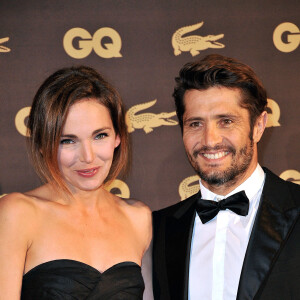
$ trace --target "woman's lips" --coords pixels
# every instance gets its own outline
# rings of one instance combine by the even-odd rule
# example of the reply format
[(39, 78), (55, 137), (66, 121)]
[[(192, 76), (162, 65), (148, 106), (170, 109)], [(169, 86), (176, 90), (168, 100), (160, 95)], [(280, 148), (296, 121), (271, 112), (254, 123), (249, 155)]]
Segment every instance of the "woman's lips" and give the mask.
[(76, 171), (78, 174), (79, 175), (86, 178), (92, 177), (98, 172), (99, 168), (100, 167), (97, 167), (93, 168), (79, 170), (76, 170)]

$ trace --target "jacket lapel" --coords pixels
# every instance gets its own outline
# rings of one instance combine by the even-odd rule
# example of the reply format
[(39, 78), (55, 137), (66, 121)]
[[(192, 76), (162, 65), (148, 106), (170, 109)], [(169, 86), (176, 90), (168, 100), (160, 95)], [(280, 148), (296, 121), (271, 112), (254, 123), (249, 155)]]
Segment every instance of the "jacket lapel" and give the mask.
[(237, 297), (237, 300), (247, 300), (253, 299), (268, 276), (289, 234), (299, 215), (298, 210), (294, 205), (287, 186), (283, 181), (268, 170), (264, 169), (266, 173), (266, 179), (260, 204), (250, 238), (245, 257), (241, 274)]
[(198, 197), (201, 197), (200, 192), (188, 199), (183, 201), (182, 205), (175, 213), (168, 217), (166, 228), (166, 268), (168, 273), (168, 277), (171, 299), (187, 299), (188, 295), (188, 278), (189, 270), (190, 252), (191, 240), (195, 215), (195, 203)]

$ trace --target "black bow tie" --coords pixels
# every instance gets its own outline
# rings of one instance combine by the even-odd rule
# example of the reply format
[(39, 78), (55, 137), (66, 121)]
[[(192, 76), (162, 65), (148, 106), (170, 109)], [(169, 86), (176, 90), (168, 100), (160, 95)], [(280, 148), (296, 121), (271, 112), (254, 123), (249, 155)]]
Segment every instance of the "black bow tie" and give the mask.
[(244, 216), (248, 215), (249, 205), (249, 201), (244, 191), (241, 191), (228, 197), (218, 202), (209, 200), (199, 199), (197, 200), (196, 207), (197, 212), (203, 224), (214, 218), (219, 212), (221, 210), (229, 209), (239, 215)]

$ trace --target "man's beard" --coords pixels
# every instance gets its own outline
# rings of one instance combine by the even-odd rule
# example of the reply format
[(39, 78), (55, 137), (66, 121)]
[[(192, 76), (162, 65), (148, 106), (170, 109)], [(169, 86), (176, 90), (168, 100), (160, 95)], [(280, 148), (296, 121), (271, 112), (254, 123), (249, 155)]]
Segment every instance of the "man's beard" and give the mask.
[[(243, 174), (248, 168), (252, 160), (253, 154), (253, 141), (251, 141), (249, 146), (245, 145), (244, 147), (239, 150), (238, 155), (235, 148), (226, 146), (226, 147), (220, 145), (213, 148), (210, 148), (205, 146), (198, 150), (194, 151), (193, 156), (188, 155), (191, 164), (195, 171), (203, 181), (207, 182), (209, 185), (220, 186), (230, 182), (234, 183), (239, 175)], [(196, 160), (199, 154), (208, 151), (216, 151), (221, 150), (230, 153), (227, 155), (232, 155), (232, 161), (230, 166), (226, 170), (220, 171), (206, 171), (202, 170)]]

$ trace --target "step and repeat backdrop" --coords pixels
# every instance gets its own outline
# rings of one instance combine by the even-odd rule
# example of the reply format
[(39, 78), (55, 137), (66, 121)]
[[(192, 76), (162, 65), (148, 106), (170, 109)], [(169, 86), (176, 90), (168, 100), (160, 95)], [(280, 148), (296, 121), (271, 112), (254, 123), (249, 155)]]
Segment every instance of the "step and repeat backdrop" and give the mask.
[(182, 142), (180, 129), (177, 121), (172, 97), (174, 78), (185, 63), (211, 53), (216, 53), (236, 58), (250, 65), (260, 77), (268, 92), (268, 108), (269, 120), (262, 140), (259, 145), (259, 162), (283, 178), (300, 184), (300, 107), (299, 103), (300, 97), (300, 2), (296, 0), (256, 0), (252, 1), (198, 0), (130, 1), (76, 0), (27, 1), (0, 0), (0, 131), (0, 196), (15, 191), (24, 192), (41, 184), (28, 161), (25, 144), (26, 122), (33, 96), (44, 79), (59, 68), (75, 65), (87, 65), (95, 68), (120, 91), (127, 110), (126, 119), (131, 137), (133, 150), (132, 171), (127, 179), (114, 181), (109, 189), (125, 198), (132, 197), (143, 201), (154, 210), (173, 204), (184, 199), (199, 189), (198, 180), (187, 160)]

